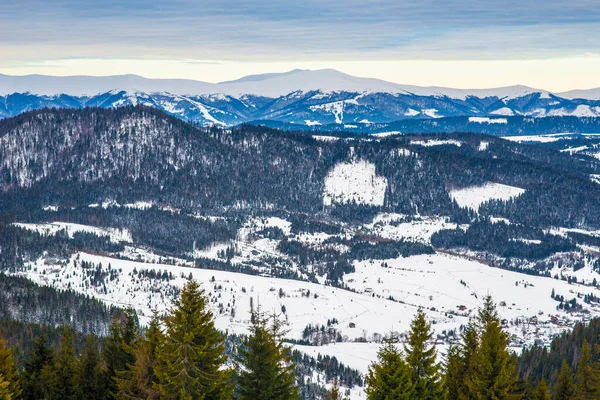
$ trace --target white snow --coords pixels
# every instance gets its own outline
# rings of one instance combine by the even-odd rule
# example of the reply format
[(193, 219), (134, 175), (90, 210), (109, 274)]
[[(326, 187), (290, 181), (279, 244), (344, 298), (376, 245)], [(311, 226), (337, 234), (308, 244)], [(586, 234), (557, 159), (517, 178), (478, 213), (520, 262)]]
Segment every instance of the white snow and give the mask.
[(324, 186), (323, 203), (328, 206), (338, 202), (338, 204), (355, 202), (359, 204), (382, 206), (384, 203), (385, 192), (387, 187), (387, 178), (376, 175), (376, 168), (374, 164), (364, 160), (359, 160), (346, 163), (339, 163), (330, 170), (325, 179)]
[(337, 101), (335, 102), (327, 103), (319, 105), (309, 106), (310, 110), (314, 111), (318, 110), (322, 110), (326, 112), (334, 114), (336, 124), (340, 124), (343, 122), (344, 106), (344, 101)]
[(500, 200), (507, 201), (521, 195), (525, 192), (525, 189), (497, 183), (489, 182), (481, 186), (477, 186), (453, 190), (449, 192), (450, 197), (456, 201), (460, 207), (473, 209), (476, 212), (482, 204), (491, 200)]
[(502, 107), (498, 109), (491, 112), (489, 113), (495, 115), (513, 116), (514, 114), (513, 110), (507, 107)]
[(409, 117), (415, 116), (420, 114), (420, 112), (411, 108), (410, 108), (403, 114), (406, 116), (411, 116)]
[(430, 139), (426, 140), (415, 140), (411, 141), (411, 144), (416, 145), (420, 145), (426, 147), (436, 146), (443, 145), (454, 145), (458, 147), (462, 147), (462, 142), (452, 139), (443, 140), (437, 139)]
[(490, 143), (486, 141), (481, 141), (478, 148), (479, 151), (484, 151), (488, 149)]
[[(147, 322), (153, 310), (163, 311), (171, 306), (174, 288), (181, 288), (189, 275), (198, 281), (212, 300), (209, 304), (215, 314), (218, 329), (245, 334), (250, 320), (250, 298), (266, 312), (279, 312), (285, 304), (289, 331), (288, 337), (299, 339), (305, 326), (309, 324), (325, 324), (328, 319), (335, 318), (340, 322), (336, 327), (347, 342), (361, 337), (370, 341), (393, 330), (400, 333), (407, 332), (411, 320), (420, 305), (424, 308), (437, 333), (464, 325), (480, 305), (484, 295), (491, 294), (496, 302), (505, 301), (507, 305), (499, 307), (500, 317), (510, 319), (537, 316), (545, 322), (550, 316), (560, 314), (550, 296), (552, 289), (568, 298), (576, 297), (578, 293), (600, 292), (596, 289), (539, 276), (529, 276), (496, 268), (455, 256), (443, 254), (427, 255), (389, 260), (355, 262), (356, 272), (345, 275), (344, 281), (351, 291), (306, 282), (179, 266), (135, 262), (77, 252), (67, 263), (53, 264), (41, 258), (24, 275), (38, 283), (64, 289), (68, 288), (100, 299), (109, 304), (135, 307), (143, 322)], [(93, 286), (81, 267), (81, 261), (90, 262), (107, 270), (109, 266), (119, 272), (116, 279), (106, 281), (106, 292), (103, 285)], [(536, 326), (527, 326), (526, 332), (520, 327), (510, 325), (509, 331), (529, 343), (533, 343), (535, 329), (539, 327), (546, 338), (564, 329), (541, 322)], [(136, 270), (168, 271), (173, 275), (172, 281), (143, 279), (132, 272)], [(600, 311), (594, 307), (584, 304), (585, 309), (596, 316)], [(565, 319), (582, 317), (563, 313)], [(349, 343), (343, 348), (353, 348)], [(280, 288), (284, 295), (279, 295)]]
[(73, 237), (74, 233), (81, 232), (93, 233), (99, 236), (108, 236), (110, 240), (116, 243), (121, 242), (132, 242), (132, 238), (130, 233), (127, 229), (104, 228), (100, 228), (91, 226), (72, 223), (58, 222), (53, 222), (49, 223), (42, 223), (38, 224), (32, 223), (13, 223), (17, 227), (37, 232), (43, 235), (55, 235), (60, 231), (66, 231), (69, 237)]
[(313, 126), (320, 125), (322, 124), (318, 121), (314, 120), (305, 120), (305, 125), (309, 126)]
[(397, 240), (406, 239), (426, 243), (430, 243), (431, 236), (435, 233), (443, 229), (452, 229), (456, 228), (456, 224), (450, 223), (447, 217), (435, 216), (411, 217), (409, 222), (403, 222), (407, 215), (383, 213), (377, 215), (374, 219), (372, 223), (365, 226), (369, 233), (382, 238)]
[(556, 134), (531, 135), (512, 136), (508, 136), (502, 137), (502, 139), (517, 142), (532, 142), (547, 143), (556, 142), (562, 139), (566, 136), (573, 135), (572, 133), (560, 133)]
[(382, 92), (386, 93), (425, 96), (445, 96), (464, 100), (469, 96), (484, 97), (497, 97), (505, 100), (539, 92), (542, 98), (549, 98), (548, 92), (523, 86), (514, 86), (486, 89), (458, 89), (439, 87), (424, 87), (387, 82), (379, 79), (356, 77), (332, 69), (310, 70), (298, 70), (249, 76), (229, 82), (213, 83), (183, 79), (150, 79), (135, 75), (120, 75), (99, 77), (95, 76), (71, 76), (63, 77), (36, 75), (18, 76), (0, 75), (0, 94), (19, 93), (29, 92), (41, 95), (55, 95), (63, 93), (78, 96), (102, 94), (114, 90), (123, 90), (131, 92), (160, 93), (169, 93), (177, 95), (213, 95), (211, 99), (222, 99), (223, 95), (240, 96), (247, 94), (271, 97), (277, 97), (296, 92), (303, 93), (318, 90), (324, 93), (339, 92), (354, 92), (365, 93)]
[(423, 114), (428, 116), (432, 118), (441, 118), (442, 116), (438, 114), (438, 110), (434, 108), (430, 109), (423, 109), (422, 112)]
[(470, 122), (483, 124), (481, 123), (494, 124), (507, 124), (508, 122), (506, 118), (497, 118), (477, 117), (469, 117), (468, 121)]

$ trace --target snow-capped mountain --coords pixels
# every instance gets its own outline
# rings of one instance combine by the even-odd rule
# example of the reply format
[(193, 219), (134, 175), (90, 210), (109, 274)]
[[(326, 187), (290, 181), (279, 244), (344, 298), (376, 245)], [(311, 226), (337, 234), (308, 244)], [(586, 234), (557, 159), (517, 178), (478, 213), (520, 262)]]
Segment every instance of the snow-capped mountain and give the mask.
[(519, 116), (536, 117), (559, 116), (593, 117), (600, 116), (600, 97), (597, 89), (554, 94), (547, 91), (521, 86), (473, 90), (403, 85), (376, 79), (355, 77), (333, 70), (296, 70), (284, 73), (253, 75), (237, 80), (217, 84), (183, 79), (149, 79), (134, 75), (95, 77), (84, 76), (58, 77), (36, 75), (16, 76), (0, 75), (0, 117), (10, 117), (29, 110), (47, 107), (81, 108), (91, 106), (108, 108), (129, 105), (143, 104), (155, 107), (179, 118), (205, 125), (231, 126), (250, 121), (265, 120), (311, 126), (331, 124), (380, 123), (411, 119), (432, 119), (457, 116)]

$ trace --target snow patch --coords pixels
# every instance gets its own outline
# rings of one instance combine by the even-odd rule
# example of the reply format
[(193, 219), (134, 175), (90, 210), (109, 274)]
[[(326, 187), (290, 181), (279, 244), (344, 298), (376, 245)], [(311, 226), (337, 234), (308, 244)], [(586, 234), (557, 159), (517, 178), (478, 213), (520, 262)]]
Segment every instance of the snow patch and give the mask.
[(325, 179), (323, 201), (326, 206), (336, 203), (341, 204), (354, 202), (361, 204), (380, 206), (384, 204), (385, 193), (387, 186), (387, 178), (376, 175), (376, 168), (374, 164), (365, 160), (360, 160), (347, 163), (338, 163), (328, 174)]
[(505, 118), (497, 118), (477, 117), (469, 117), (468, 121), (470, 122), (484, 124), (482, 123), (493, 124), (507, 124), (508, 122), (509, 121)]
[(429, 140), (423, 140), (411, 141), (411, 144), (416, 145), (420, 145), (426, 147), (436, 146), (443, 145), (454, 145), (458, 147), (462, 147), (462, 142), (453, 139), (443, 140), (436, 139), (433, 139)]
[(457, 202), (460, 207), (472, 209), (477, 212), (482, 204), (491, 200), (500, 200), (507, 201), (522, 195), (525, 191), (525, 189), (498, 183), (489, 182), (481, 186), (476, 186), (455, 190), (451, 190), (449, 193), (450, 197)]

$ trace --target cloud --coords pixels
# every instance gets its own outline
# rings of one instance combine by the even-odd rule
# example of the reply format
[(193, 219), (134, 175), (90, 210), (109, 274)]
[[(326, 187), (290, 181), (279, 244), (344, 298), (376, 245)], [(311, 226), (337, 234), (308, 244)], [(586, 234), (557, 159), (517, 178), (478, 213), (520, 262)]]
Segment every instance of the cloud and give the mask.
[(598, 0), (549, 0), (545, 1), (517, 0), (494, 1), (484, 0), (373, 0), (310, 0), (302, 1), (278, 0), (208, 0), (200, 1), (182, 0), (166, 1), (146, 0), (98, 1), (52, 0), (23, 0), (0, 3), (0, 52), (4, 55), (1, 63), (81, 57), (98, 58), (141, 58), (203, 60), (289, 60), (432, 59), (494, 59), (539, 58), (600, 52), (600, 9)]

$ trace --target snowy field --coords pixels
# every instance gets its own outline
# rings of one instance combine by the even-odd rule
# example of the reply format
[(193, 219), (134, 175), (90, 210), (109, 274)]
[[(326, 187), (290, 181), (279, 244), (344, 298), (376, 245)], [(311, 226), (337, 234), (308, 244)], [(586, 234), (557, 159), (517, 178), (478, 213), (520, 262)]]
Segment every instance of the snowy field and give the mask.
[(385, 192), (387, 187), (387, 178), (376, 175), (376, 168), (374, 164), (364, 160), (360, 160), (348, 163), (340, 163), (334, 166), (325, 179), (323, 200), (325, 205), (330, 205), (334, 203), (349, 203), (354, 201), (358, 204), (365, 204), (369, 205), (382, 206), (384, 203)]
[(450, 191), (449, 193), (450, 197), (456, 201), (460, 207), (473, 209), (476, 213), (482, 204), (491, 200), (500, 200), (507, 201), (521, 195), (525, 192), (525, 189), (492, 182), (489, 182), (484, 185), (464, 188)]
[(110, 238), (110, 240), (116, 243), (121, 242), (132, 242), (131, 233), (124, 229), (104, 228), (99, 228), (91, 226), (72, 223), (58, 222), (53, 222), (51, 223), (43, 223), (39, 224), (27, 223), (15, 223), (14, 225), (21, 228), (37, 232), (43, 235), (55, 235), (61, 231), (65, 231), (70, 238), (73, 238), (73, 235), (78, 232), (87, 233), (91, 233), (100, 236), (106, 236)]
[[(142, 321), (146, 323), (154, 310), (163, 311), (169, 308), (178, 291), (190, 277), (200, 282), (210, 299), (210, 306), (215, 314), (217, 328), (230, 332), (246, 333), (250, 318), (251, 302), (265, 311), (281, 313), (288, 322), (289, 338), (301, 339), (303, 329), (309, 324), (326, 324), (328, 319), (336, 318), (339, 322), (335, 327), (348, 342), (358, 339), (371, 341), (391, 331), (406, 332), (418, 306), (424, 307), (437, 335), (452, 329), (457, 330), (474, 315), (484, 295), (491, 294), (500, 305), (499, 314), (507, 320), (507, 328), (517, 342), (530, 343), (537, 339), (545, 341), (568, 327), (549, 323), (550, 315), (557, 315), (563, 322), (583, 317), (556, 311), (557, 302), (549, 298), (552, 290), (568, 299), (599, 290), (549, 278), (529, 276), (490, 267), (480, 263), (445, 254), (426, 255), (392, 260), (358, 262), (354, 273), (345, 276), (346, 290), (313, 283), (170, 265), (133, 262), (83, 253), (77, 253), (65, 264), (49, 265), (43, 258), (31, 264), (31, 270), (22, 274), (38, 283), (75, 291), (95, 297), (109, 304), (135, 307)], [(82, 266), (82, 260), (107, 273), (109, 268), (118, 273), (114, 280), (106, 279), (104, 285), (94, 286)], [(355, 360), (344, 360), (352, 367), (363, 369), (368, 358), (363, 354), (375, 354), (376, 345), (351, 343), (357, 347)], [(171, 279), (152, 279), (143, 277), (143, 271), (171, 275)], [(584, 304), (591, 316), (600, 314), (598, 308)], [(520, 325), (511, 324), (517, 319), (526, 323)], [(534, 316), (539, 322), (529, 323)]]

